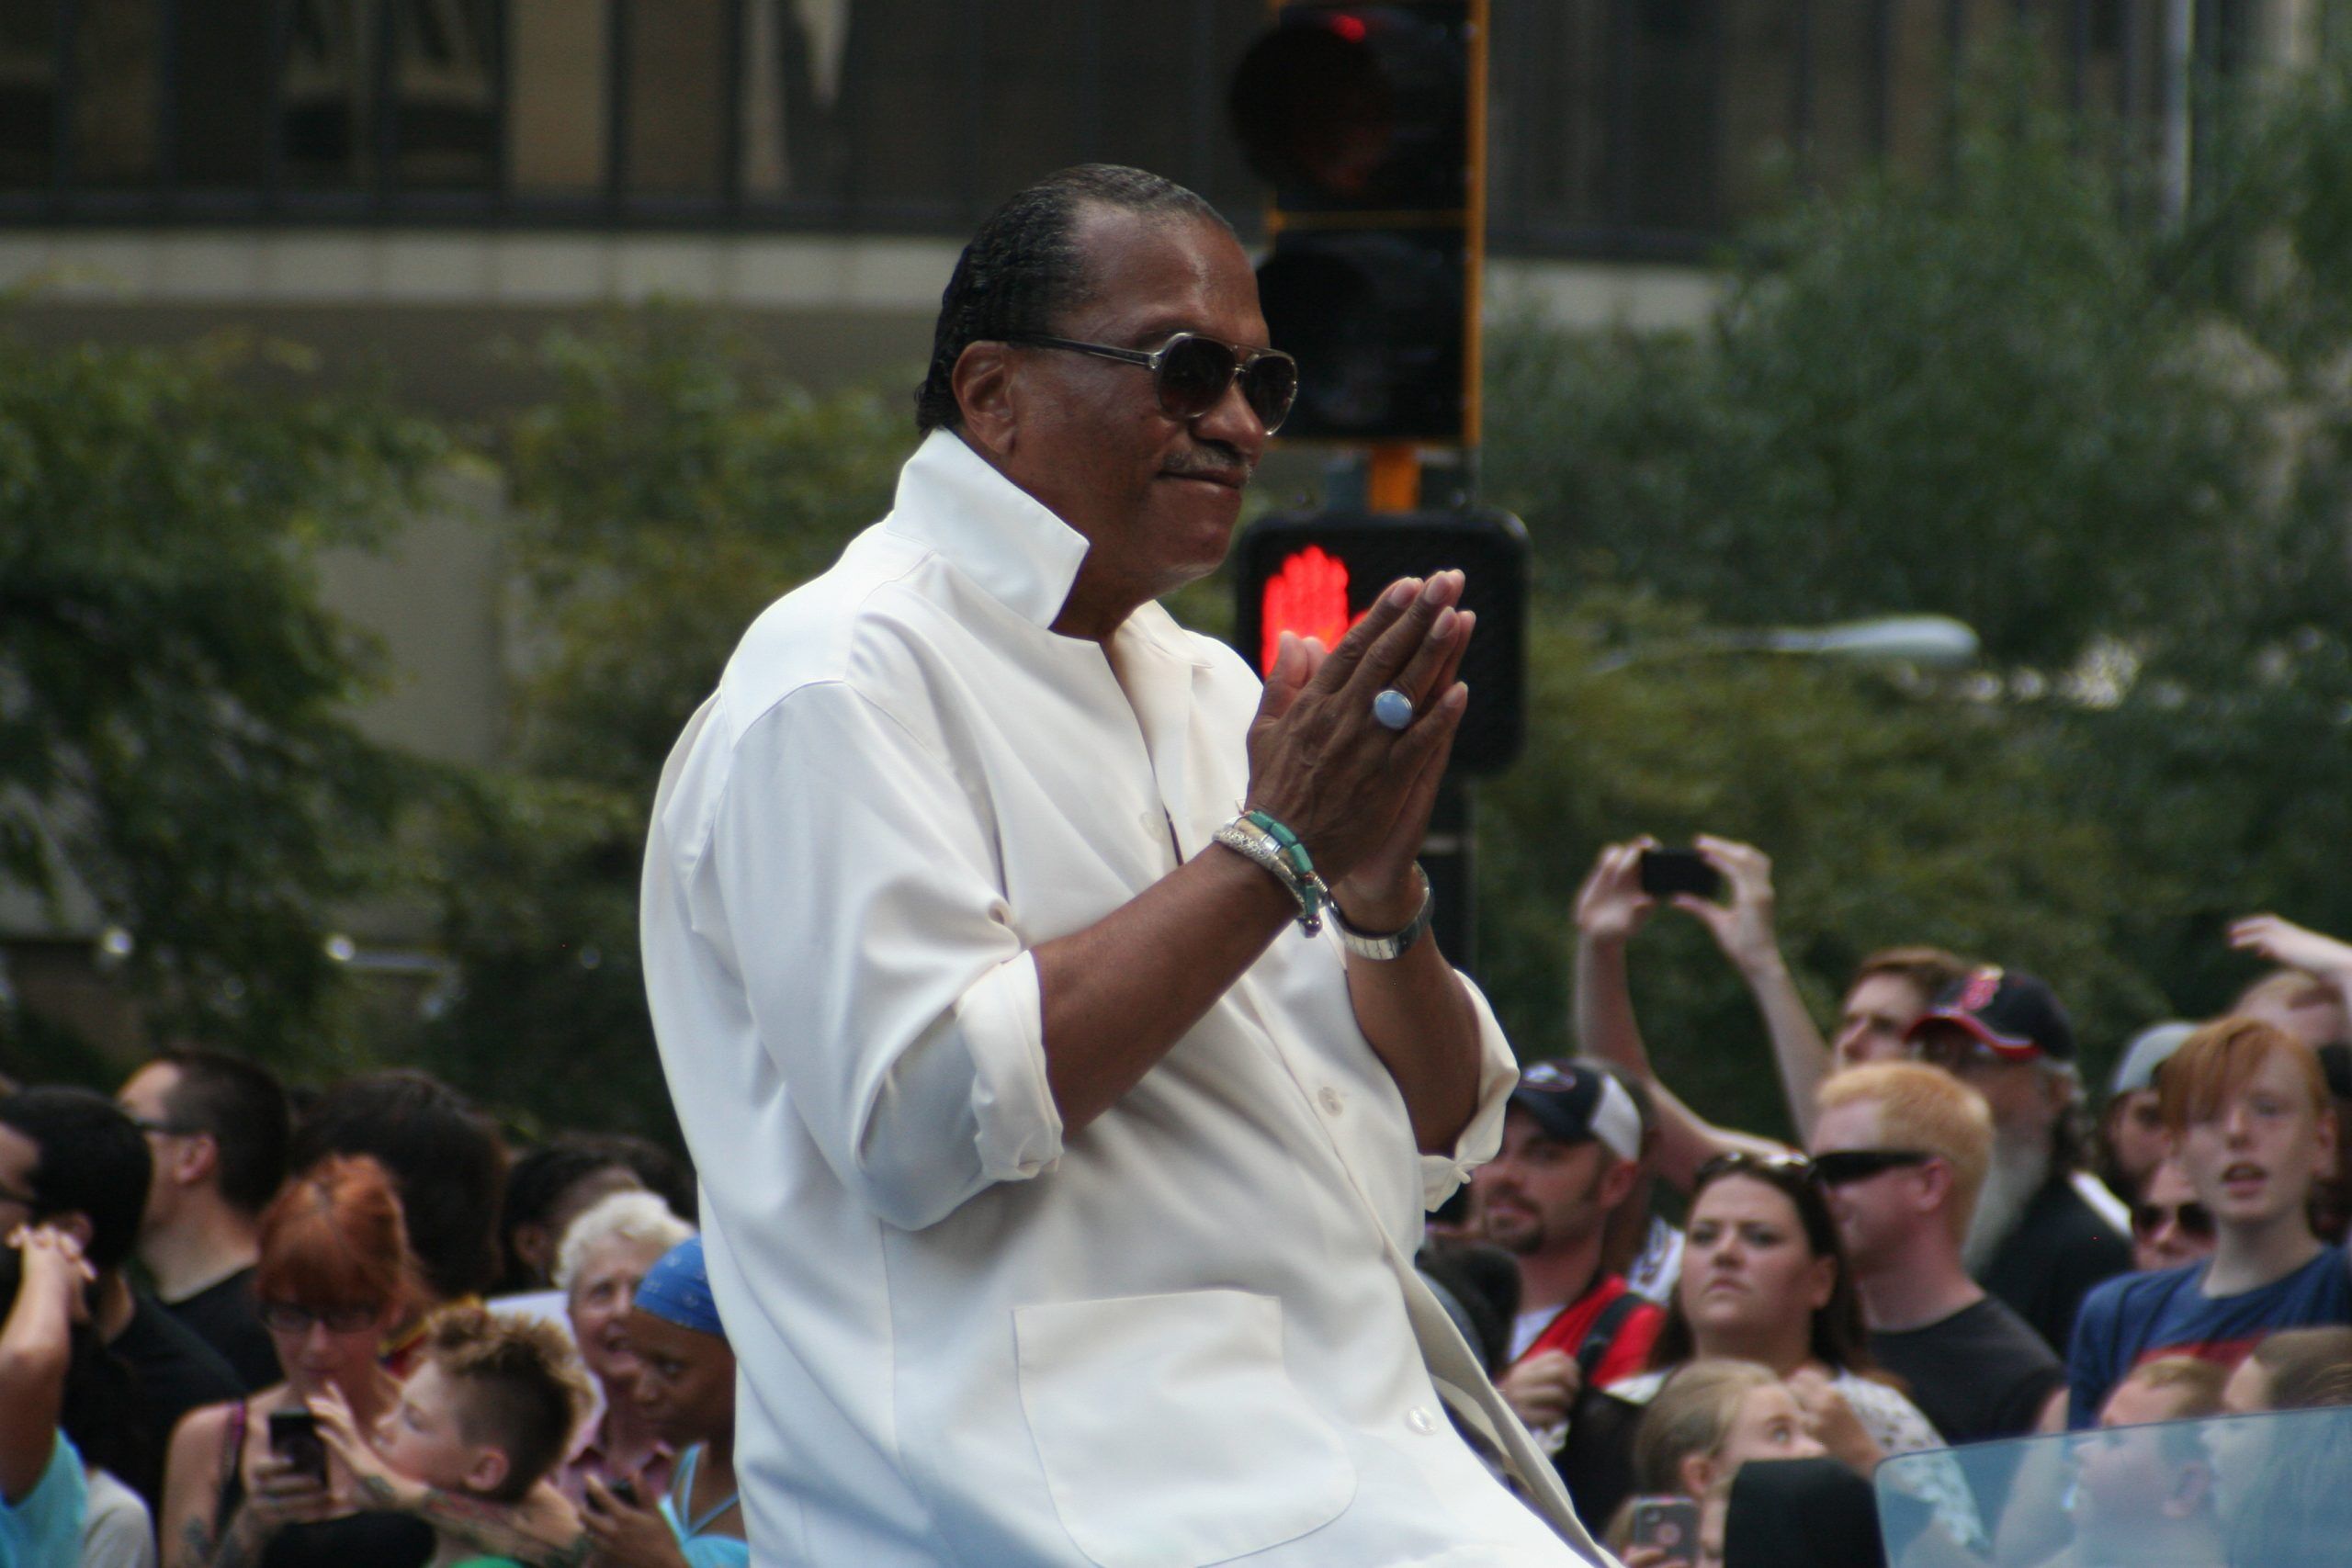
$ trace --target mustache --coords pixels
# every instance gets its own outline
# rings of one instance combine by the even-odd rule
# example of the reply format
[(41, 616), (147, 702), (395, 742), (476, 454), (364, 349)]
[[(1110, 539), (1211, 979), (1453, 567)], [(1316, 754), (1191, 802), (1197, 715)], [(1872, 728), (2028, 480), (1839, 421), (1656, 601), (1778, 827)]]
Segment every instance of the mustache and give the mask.
[(1243, 457), (1239, 451), (1222, 442), (1205, 441), (1195, 450), (1172, 455), (1162, 466), (1161, 472), (1173, 477), (1200, 479), (1238, 486), (1247, 484), (1254, 475), (1255, 465)]

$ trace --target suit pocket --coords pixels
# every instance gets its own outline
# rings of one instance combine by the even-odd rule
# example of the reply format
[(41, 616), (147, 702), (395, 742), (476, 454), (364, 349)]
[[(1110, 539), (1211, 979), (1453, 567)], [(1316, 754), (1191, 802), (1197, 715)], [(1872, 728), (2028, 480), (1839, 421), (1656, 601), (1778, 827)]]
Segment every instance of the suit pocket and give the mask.
[(1099, 1568), (1201, 1568), (1300, 1537), (1338, 1517), (1355, 1494), (1356, 1472), (1338, 1434), (1290, 1381), (1283, 1360), (1282, 1305), (1272, 1297), (1230, 1290), (1022, 1306), (1014, 1314), (1022, 1404), (1058, 1517), (1077, 1545)]

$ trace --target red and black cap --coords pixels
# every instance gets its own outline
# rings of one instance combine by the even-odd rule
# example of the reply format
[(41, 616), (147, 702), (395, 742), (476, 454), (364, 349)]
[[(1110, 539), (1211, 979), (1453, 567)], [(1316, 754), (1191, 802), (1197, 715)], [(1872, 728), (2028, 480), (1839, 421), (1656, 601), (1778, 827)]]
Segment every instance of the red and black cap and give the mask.
[(2019, 1061), (2041, 1057), (2071, 1064), (2076, 1056), (2075, 1037), (2065, 1010), (2044, 982), (2027, 973), (1989, 965), (1977, 967), (1939, 994), (1929, 1010), (1909, 1029), (1907, 1038), (1914, 1043), (1939, 1025), (1956, 1026), (1997, 1057)]

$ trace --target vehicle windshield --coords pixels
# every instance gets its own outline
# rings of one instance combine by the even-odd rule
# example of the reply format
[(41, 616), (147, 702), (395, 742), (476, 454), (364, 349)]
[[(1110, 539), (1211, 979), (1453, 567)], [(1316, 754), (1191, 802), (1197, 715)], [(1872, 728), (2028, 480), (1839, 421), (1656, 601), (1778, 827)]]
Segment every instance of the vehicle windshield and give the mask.
[(2211, 1417), (2016, 1439), (1901, 1456), (1880, 1465), (1872, 1480), (1891, 1566), (1901, 1568), (2352, 1568), (2352, 1408), (2337, 1407)]

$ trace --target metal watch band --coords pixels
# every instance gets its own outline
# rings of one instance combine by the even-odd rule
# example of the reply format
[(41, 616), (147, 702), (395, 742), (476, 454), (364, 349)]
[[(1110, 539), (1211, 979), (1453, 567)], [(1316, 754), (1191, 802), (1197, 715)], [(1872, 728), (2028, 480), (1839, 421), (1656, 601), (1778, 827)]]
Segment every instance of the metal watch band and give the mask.
[(1415, 864), (1423, 885), (1423, 897), (1418, 909), (1406, 925), (1394, 932), (1380, 934), (1363, 932), (1351, 925), (1334, 901), (1328, 911), (1343, 947), (1351, 954), (1375, 961), (1392, 961), (1412, 948), (1430, 929), (1434, 910), (1434, 889), (1425, 871)]

